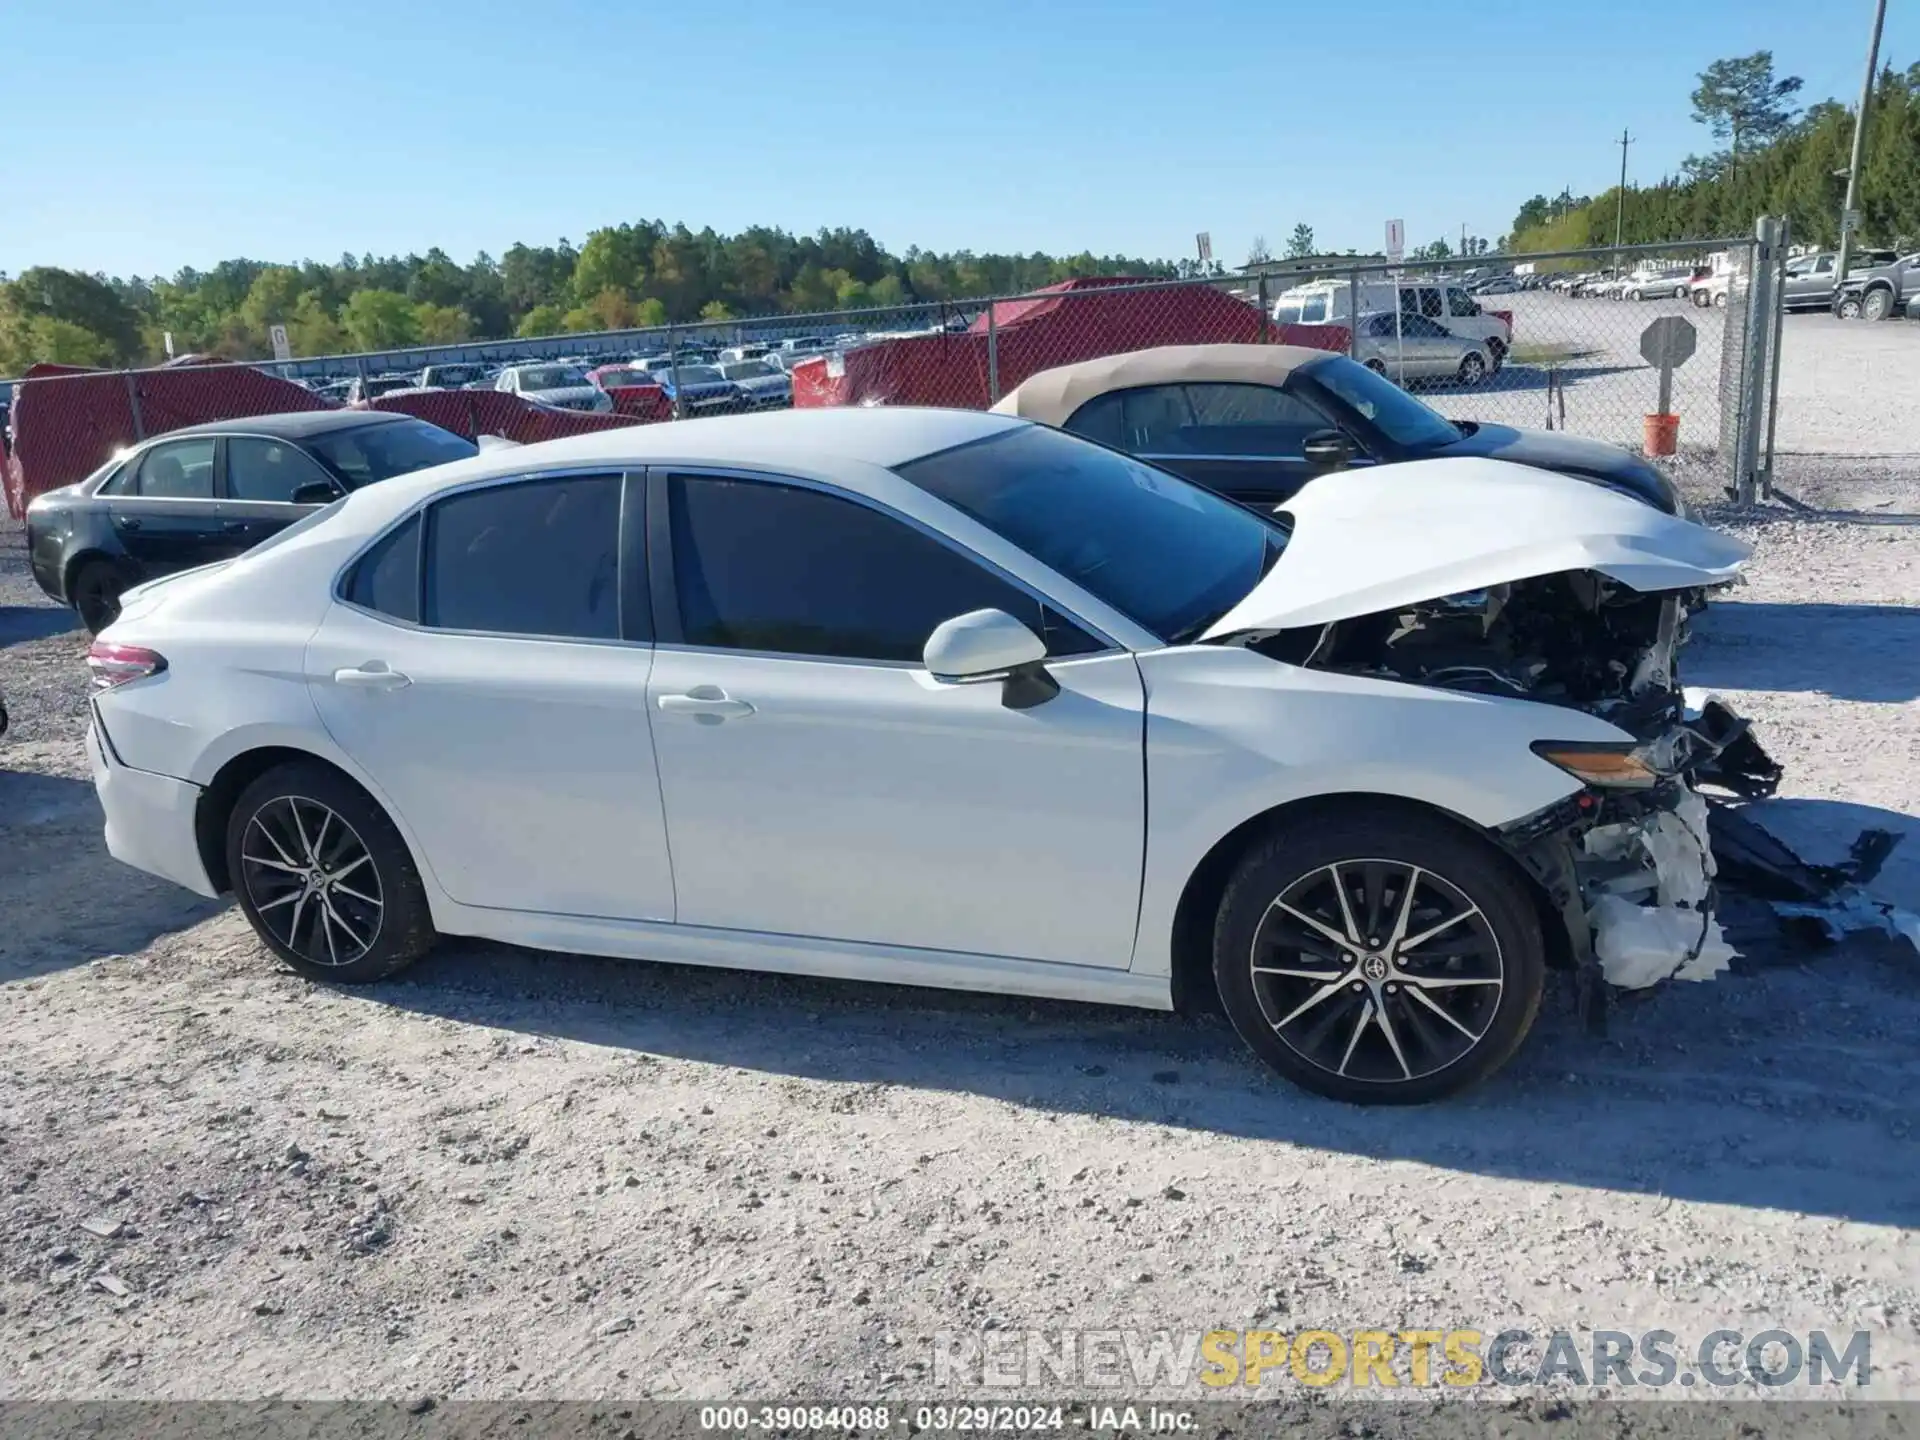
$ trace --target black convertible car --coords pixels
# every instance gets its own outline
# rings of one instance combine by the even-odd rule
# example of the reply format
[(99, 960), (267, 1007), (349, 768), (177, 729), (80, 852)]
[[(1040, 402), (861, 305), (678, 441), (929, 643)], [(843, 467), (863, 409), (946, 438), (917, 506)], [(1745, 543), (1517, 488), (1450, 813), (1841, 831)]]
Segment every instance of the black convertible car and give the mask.
[(1281, 503), (1315, 476), (1357, 465), (1464, 456), (1499, 459), (1563, 473), (1630, 494), (1668, 513), (1681, 513), (1678, 495), (1668, 478), (1648, 460), (1619, 446), (1559, 433), (1447, 419), (1388, 380), (1342, 354), (1295, 346), (1217, 344), (1149, 349), (1066, 365), (1033, 375), (992, 408), (1041, 421), (1137, 456), (1241, 502), (1266, 507)]
[(478, 453), (475, 443), (414, 417), (381, 412), (318, 410), (210, 423), (172, 431), (122, 452), (84, 481), (36, 497), (28, 507), (26, 521), (31, 569), (39, 586), (55, 600), (73, 607), (89, 630), (97, 633), (117, 617), (121, 593), (136, 583), (235, 556), (355, 487)]

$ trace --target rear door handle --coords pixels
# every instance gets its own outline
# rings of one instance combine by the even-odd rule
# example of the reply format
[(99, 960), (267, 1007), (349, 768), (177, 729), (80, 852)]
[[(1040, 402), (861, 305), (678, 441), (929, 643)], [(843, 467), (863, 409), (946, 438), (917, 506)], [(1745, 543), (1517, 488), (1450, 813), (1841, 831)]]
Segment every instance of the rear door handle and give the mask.
[(230, 520), (223, 523), (222, 527), (223, 533), (234, 534), (245, 533), (250, 528), (250, 522), (242, 520)]
[(337, 669), (333, 674), (334, 683), (343, 687), (379, 690), (398, 690), (411, 684), (410, 677), (401, 672), (390, 669), (381, 662), (369, 662), (361, 667)]
[(129, 530), (139, 530), (142, 526), (142, 521), (137, 517), (117, 515), (113, 517), (115, 524), (121, 528)]
[(731, 698), (717, 686), (699, 686), (686, 693), (662, 694), (657, 699), (658, 708), (669, 714), (688, 714), (699, 720), (714, 722), (730, 718), (742, 717), (754, 713), (754, 707), (748, 702)]

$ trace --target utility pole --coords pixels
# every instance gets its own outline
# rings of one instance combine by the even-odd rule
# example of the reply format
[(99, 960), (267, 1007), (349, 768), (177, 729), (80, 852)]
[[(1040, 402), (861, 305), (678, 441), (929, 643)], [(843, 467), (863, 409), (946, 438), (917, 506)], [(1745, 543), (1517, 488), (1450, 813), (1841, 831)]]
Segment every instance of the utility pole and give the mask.
[(1886, 8), (1886, 0), (1876, 0), (1876, 8), (1862, 89), (1855, 122), (1841, 225), (1839, 247), (1835, 277), (1835, 301), (1844, 287), (1852, 249), (1852, 227), (1849, 222), (1857, 206), (1869, 107), (1876, 77), (1878, 55)]
[(1615, 270), (1619, 268), (1620, 256), (1619, 252), (1622, 244), (1624, 221), (1624, 196), (1626, 187), (1628, 148), (1634, 139), (1624, 127), (1622, 136), (1618, 143), (1622, 150), (1621, 175), (1617, 193)]

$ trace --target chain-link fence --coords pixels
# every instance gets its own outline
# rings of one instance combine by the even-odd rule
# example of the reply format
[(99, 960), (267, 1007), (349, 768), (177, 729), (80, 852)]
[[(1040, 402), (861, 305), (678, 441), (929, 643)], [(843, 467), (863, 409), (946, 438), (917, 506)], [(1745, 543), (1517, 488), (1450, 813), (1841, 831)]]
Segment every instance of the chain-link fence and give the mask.
[(260, 363), (183, 363), (123, 373), (40, 367), (12, 385), (6, 492), (16, 514), (32, 494), (85, 477), (119, 448), (188, 424), (344, 404), (405, 411), (469, 436), (497, 435), (524, 443), (587, 429), (784, 406), (909, 405), (986, 408), (1043, 370), (1154, 347), (1289, 344), (1345, 354), (1399, 382), (1450, 419), (1562, 432), (1646, 451), (1730, 484), (1760, 472), (1774, 312), (1755, 309), (1785, 252), (1764, 238), (1407, 265), (1288, 269), (1200, 281), (1077, 280), (1027, 295), (856, 311), (779, 316)]

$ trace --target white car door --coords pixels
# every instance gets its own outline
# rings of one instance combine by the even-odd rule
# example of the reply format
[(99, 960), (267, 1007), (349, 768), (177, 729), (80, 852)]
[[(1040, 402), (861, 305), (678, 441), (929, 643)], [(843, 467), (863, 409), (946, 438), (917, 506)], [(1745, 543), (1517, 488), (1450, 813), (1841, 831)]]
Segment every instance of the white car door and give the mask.
[[(760, 476), (657, 475), (653, 514), (654, 608), (661, 634), (649, 691), (672, 856), (678, 919), (683, 924), (1118, 968), (1130, 964), (1136, 927), (1145, 821), (1143, 684), (1133, 655), (1107, 647), (1007, 578), (893, 513), (818, 487)], [(989, 606), (1013, 613), (1048, 638), (1059, 695), (1030, 709), (1007, 709), (999, 682), (957, 685), (934, 681), (917, 658), (931, 629), (945, 619)]]
[(673, 895), (645, 691), (653, 662), (643, 576), (644, 479), (599, 475), (523, 479), (454, 493), (392, 531), (356, 564), (306, 653), (309, 689), (328, 731), (406, 823), (435, 879), (452, 899), (466, 905), (616, 919), (672, 920)]

